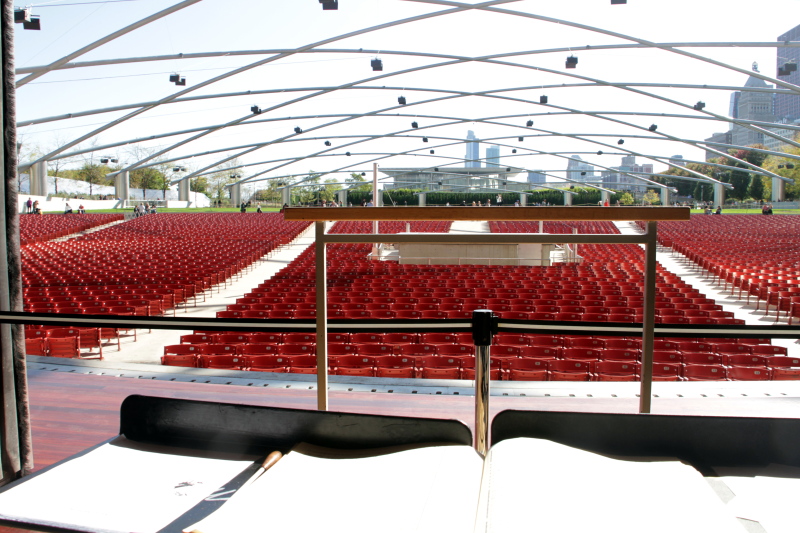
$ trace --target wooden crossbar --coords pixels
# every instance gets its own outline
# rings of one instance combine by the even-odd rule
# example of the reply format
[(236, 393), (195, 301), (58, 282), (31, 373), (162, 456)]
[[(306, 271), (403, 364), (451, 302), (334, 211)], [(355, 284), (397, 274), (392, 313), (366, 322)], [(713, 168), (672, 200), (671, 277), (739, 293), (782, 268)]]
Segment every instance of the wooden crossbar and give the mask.
[(469, 207), (454, 206), (452, 207), (342, 207), (332, 208), (310, 207), (289, 207), (284, 209), (285, 220), (320, 221), (392, 221), (396, 220), (405, 221), (418, 220), (433, 221), (437, 220), (458, 221), (484, 220), (489, 221), (671, 221), (690, 220), (690, 207), (585, 207), (563, 206), (539, 207)]

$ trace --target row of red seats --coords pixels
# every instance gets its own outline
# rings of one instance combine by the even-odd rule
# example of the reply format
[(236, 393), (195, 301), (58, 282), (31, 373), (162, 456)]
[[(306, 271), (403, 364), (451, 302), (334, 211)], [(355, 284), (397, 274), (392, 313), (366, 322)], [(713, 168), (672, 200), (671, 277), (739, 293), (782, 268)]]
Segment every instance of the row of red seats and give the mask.
[(103, 345), (116, 341), (118, 350), (121, 350), (119, 330), (115, 328), (104, 328), (83, 327), (75, 328), (25, 329), (26, 355), (34, 355), (73, 358), (82, 357), (81, 348), (89, 349), (98, 348), (97, 358), (103, 360)]
[(83, 214), (74, 216), (56, 215), (24, 216), (19, 218), (20, 238), (22, 246), (67, 236), (79, 232), (114, 222), (124, 220), (124, 214)]

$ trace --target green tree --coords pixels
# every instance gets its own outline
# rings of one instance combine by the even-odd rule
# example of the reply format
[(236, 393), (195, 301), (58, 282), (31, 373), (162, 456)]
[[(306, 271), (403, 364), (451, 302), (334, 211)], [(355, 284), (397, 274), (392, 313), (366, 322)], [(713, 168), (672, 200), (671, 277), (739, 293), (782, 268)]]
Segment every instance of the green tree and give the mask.
[(623, 192), (619, 199), (619, 200), (622, 205), (627, 205), (625, 206), (633, 205), (634, 203), (634, 199), (632, 195), (628, 192)]
[[(784, 177), (793, 179), (795, 183), (785, 183), (785, 196), (787, 200), (795, 200), (800, 199), (800, 160), (777, 156), (770, 155), (763, 161), (763, 168)], [(795, 156), (800, 157), (800, 148), (788, 145), (783, 145), (780, 149), (781, 152)], [(770, 198), (772, 193), (772, 179), (764, 176), (763, 181), (765, 190), (764, 195), (765, 198)], [(800, 134), (796, 134), (794, 141), (800, 141)], [(794, 168), (787, 168), (787, 164), (793, 167)]]
[(140, 168), (130, 171), (130, 183), (131, 187), (142, 189), (144, 200), (146, 197), (146, 189), (161, 189), (168, 180), (163, 172), (154, 167), (146, 167), (144, 168)]
[(659, 195), (654, 190), (650, 189), (644, 194), (643, 199), (643, 203), (647, 205), (651, 205), (656, 203), (660, 201)]
[(77, 179), (89, 183), (89, 195), (93, 195), (93, 187), (96, 185), (110, 185), (111, 181), (105, 176), (113, 170), (104, 164), (98, 164), (91, 161), (86, 161), (77, 172), (76, 175)]
[(757, 175), (753, 175), (749, 186), (749, 190), (748, 192), (751, 199), (758, 201), (764, 199), (764, 183), (761, 176)]
[[(742, 163), (730, 159), (726, 159), (725, 164), (743, 169), (728, 171), (728, 182), (733, 186), (733, 190), (729, 191), (728, 195), (732, 198), (739, 200), (743, 200), (747, 197), (752, 176), (747, 166)], [(732, 156), (758, 167), (762, 165), (767, 155), (760, 152), (752, 150), (736, 149), (731, 149), (730, 152)], [(753, 148), (766, 149), (762, 144), (751, 145)]]
[(359, 191), (360, 192), (364, 192), (371, 191), (372, 187), (371, 183), (367, 182), (366, 178), (359, 173), (351, 173), (349, 177), (344, 180), (348, 183), (353, 183), (351, 184), (359, 183), (359, 185), (350, 185), (348, 191), (351, 192)]

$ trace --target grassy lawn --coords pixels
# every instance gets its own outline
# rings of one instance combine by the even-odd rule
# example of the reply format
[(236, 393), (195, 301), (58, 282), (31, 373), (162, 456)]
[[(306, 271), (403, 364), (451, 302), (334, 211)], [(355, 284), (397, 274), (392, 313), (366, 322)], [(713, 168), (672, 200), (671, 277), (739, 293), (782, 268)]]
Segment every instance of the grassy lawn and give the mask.
[[(746, 209), (742, 209), (724, 208), (721, 214), (761, 214), (761, 208)], [(794, 214), (792, 215), (800, 214), (800, 209), (773, 209), (773, 214)], [(693, 214), (702, 214), (704, 210), (698, 209), (699, 210), (692, 209), (691, 212)]]
[[(236, 207), (228, 208), (159, 208), (157, 213), (174, 213), (179, 212), (202, 213), (213, 213), (234, 212), (238, 213), (240, 209)], [(126, 213), (133, 213), (133, 208), (115, 209), (91, 210), (87, 210), (86, 213), (109, 213), (113, 214)], [(262, 212), (277, 212), (281, 209), (278, 207), (266, 207), (262, 206)], [(45, 211), (44, 214), (63, 214), (63, 211)], [(256, 213), (256, 207), (252, 207), (247, 210), (248, 213)]]

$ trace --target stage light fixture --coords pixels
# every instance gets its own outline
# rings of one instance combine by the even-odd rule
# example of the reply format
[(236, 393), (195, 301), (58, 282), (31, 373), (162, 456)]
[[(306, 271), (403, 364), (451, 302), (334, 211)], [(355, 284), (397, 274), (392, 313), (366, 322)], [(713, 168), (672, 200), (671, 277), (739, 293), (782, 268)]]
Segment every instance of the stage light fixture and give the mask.
[(698, 110), (698, 111), (702, 110), (705, 106), (706, 105), (704, 102), (700, 101), (698, 101), (693, 107), (694, 110)]
[(603, 155), (603, 151), (598, 151), (597, 154), (598, 156)]
[(548, 98), (546, 95), (542, 95), (539, 100), (540, 102), (540, 104), (547, 104), (548, 102)]
[(331, 142), (329, 141), (325, 141), (325, 146), (331, 146)]
[(352, 154), (349, 152), (350, 151), (346, 152), (346, 156), (350, 156)]
[(783, 67), (786, 72), (789, 73), (797, 71), (797, 63), (793, 61), (792, 61), (785, 63)]
[(795, 167), (795, 165), (790, 163), (785, 165), (787, 169), (794, 169)]
[(506, 172), (510, 172), (511, 171), (510, 167), (506, 167)]
[(169, 81), (173, 83), (175, 83), (179, 81), (180, 79), (180, 75), (176, 73), (174, 73), (169, 76)]
[(401, 105), (406, 105), (406, 99), (404, 96), (400, 96), (399, 98), (398, 96), (398, 103)]
[(257, 115), (262, 113), (262, 111), (257, 105), (253, 105), (250, 109), (252, 113)]
[(776, 74), (780, 77), (787, 76), (789, 75), (789, 72), (782, 67), (779, 67), (778, 70), (778, 74)]
[(534, 123), (532, 120), (528, 120), (526, 123), (527, 128), (528, 127), (532, 127)]
[(40, 17), (32, 14), (30, 20), (26, 20), (22, 22), (24, 30), (41, 30)]
[(624, 144), (624, 140), (623, 139), (619, 139), (617, 142), (618, 145), (620, 145)]
[(338, 0), (318, 0), (320, 1), (318, 2), (322, 4), (322, 9), (325, 10), (338, 10)]
[(294, 130), (295, 133), (297, 134), (301, 134), (303, 130), (299, 127), (295, 127)]
[(522, 142), (524, 138), (521, 136), (519, 138), (518, 136), (518, 141), (521, 142)]
[(584, 172), (583, 170), (580, 175), (583, 176), (587, 175), (586, 174), (585, 170)]
[(434, 154), (435, 152), (432, 148), (429, 152), (430, 154)]
[(361, 174), (362, 177), (366, 176), (366, 174), (367, 173), (363, 172)]
[(565, 63), (566, 68), (571, 69), (575, 69), (578, 62), (578, 58), (572, 55), (566, 59), (566, 65)]
[(105, 164), (109, 163), (109, 159), (107, 158), (101, 158), (100, 161), (101, 164)]
[(784, 165), (782, 164), (780, 164), (776, 167), (779, 169), (783, 169), (784, 167)]
[(415, 121), (414, 120), (411, 124), (412, 128), (416, 129), (417, 127), (418, 129), (418, 123)]
[(186, 171), (186, 168), (184, 167), (174, 167), (173, 170), (173, 172), (182, 172)]
[(28, 21), (30, 21), (32, 16), (32, 12), (31, 8), (16, 8), (14, 12), (14, 23), (22, 23)]
[(651, 132), (655, 132), (657, 129), (657, 125), (653, 124), (647, 129)]
[(512, 153), (517, 153), (517, 150), (516, 149), (512, 149)]
[(422, 141), (426, 143), (428, 142), (428, 138), (427, 137), (423, 137), (422, 140)]
[(179, 82), (178, 80), (175, 84), (178, 86), (185, 86), (186, 84), (186, 78), (184, 77), (180, 77)]
[(382, 71), (383, 69), (382, 60), (378, 58), (376, 58), (371, 60), (371, 66), (373, 71)]
[(435, 172), (438, 172), (439, 170), (438, 166), (437, 168), (436, 166), (434, 169)]
[(611, 5), (623, 5), (627, 3), (627, 0), (611, 0)]

